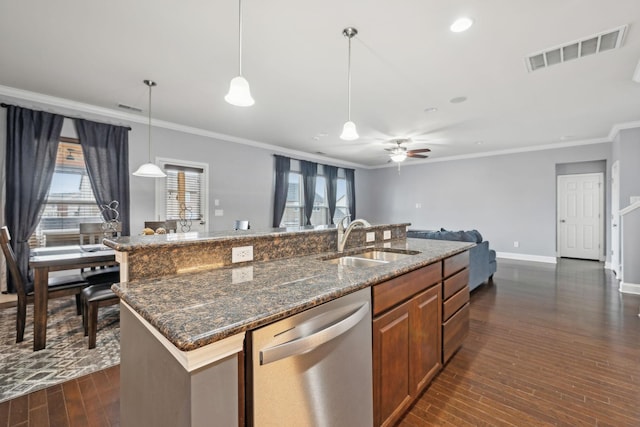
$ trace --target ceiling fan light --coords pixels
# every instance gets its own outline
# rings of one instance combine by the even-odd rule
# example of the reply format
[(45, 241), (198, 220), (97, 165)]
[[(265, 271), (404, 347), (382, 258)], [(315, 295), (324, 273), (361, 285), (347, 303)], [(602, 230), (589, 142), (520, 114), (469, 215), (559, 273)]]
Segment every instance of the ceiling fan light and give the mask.
[(340, 136), (341, 140), (349, 140), (347, 141), (355, 140), (359, 138), (359, 136), (357, 132), (355, 123), (351, 121), (347, 121), (343, 126), (343, 130)]
[(242, 76), (237, 76), (231, 80), (230, 84), (229, 91), (225, 97), (225, 101), (232, 105), (244, 107), (254, 105), (255, 102), (251, 95), (248, 81)]
[(404, 161), (407, 157), (407, 155), (405, 151), (399, 151), (401, 152), (397, 152), (390, 155), (391, 160), (395, 162), (400, 162)]
[(156, 164), (152, 163), (145, 163), (140, 166), (132, 175), (142, 177), (159, 178), (163, 178), (167, 176)]

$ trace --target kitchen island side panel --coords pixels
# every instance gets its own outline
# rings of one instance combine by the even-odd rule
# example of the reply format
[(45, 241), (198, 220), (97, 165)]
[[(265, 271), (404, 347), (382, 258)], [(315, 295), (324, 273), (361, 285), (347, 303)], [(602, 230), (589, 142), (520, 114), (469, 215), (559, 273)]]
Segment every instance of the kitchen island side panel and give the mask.
[(238, 427), (238, 368), (237, 355), (232, 355), (189, 373), (174, 357), (133, 314), (128, 307), (121, 304), (120, 316), (121, 328), (121, 396), (120, 403), (121, 427), (142, 427), (149, 426), (158, 427), (207, 426), (214, 420), (217, 426)]

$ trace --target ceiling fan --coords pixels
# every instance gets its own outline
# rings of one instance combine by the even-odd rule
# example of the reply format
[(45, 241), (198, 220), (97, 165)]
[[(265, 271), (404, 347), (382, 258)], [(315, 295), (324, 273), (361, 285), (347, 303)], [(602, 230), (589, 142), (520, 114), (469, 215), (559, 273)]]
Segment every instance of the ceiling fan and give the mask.
[(396, 139), (391, 141), (391, 142), (396, 144), (396, 146), (392, 148), (387, 148), (384, 150), (389, 152), (390, 159), (389, 162), (393, 161), (397, 163), (403, 162), (407, 157), (414, 158), (427, 158), (429, 157), (420, 153), (426, 153), (432, 151), (428, 148), (420, 149), (409, 150), (402, 144), (406, 144), (412, 141), (409, 139)]

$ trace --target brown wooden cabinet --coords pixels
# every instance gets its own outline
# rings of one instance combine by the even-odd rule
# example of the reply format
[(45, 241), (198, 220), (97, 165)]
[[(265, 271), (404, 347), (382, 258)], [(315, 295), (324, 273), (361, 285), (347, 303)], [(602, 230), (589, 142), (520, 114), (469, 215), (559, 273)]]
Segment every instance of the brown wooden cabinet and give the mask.
[(391, 425), (399, 419), (441, 368), (441, 322), (442, 290), (440, 285), (441, 277), (441, 263), (435, 263), (378, 285), (373, 288), (373, 375), (374, 397), (374, 424), (378, 426)]
[(469, 253), (466, 251), (448, 258), (443, 261), (443, 271), (444, 279), (443, 283), (442, 318), (442, 364), (444, 365), (460, 347), (468, 334), (469, 328), (469, 301), (470, 297), (468, 284), (469, 274), (468, 266), (469, 264)]

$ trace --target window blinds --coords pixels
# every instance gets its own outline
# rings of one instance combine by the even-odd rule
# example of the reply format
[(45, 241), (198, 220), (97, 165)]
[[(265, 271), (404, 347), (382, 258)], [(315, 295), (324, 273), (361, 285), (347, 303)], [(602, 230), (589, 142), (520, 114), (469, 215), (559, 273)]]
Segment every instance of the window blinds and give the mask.
[(203, 169), (166, 164), (165, 171), (167, 175), (166, 182), (166, 219), (179, 219), (182, 217), (193, 220), (201, 220), (203, 217), (203, 212), (201, 200)]

